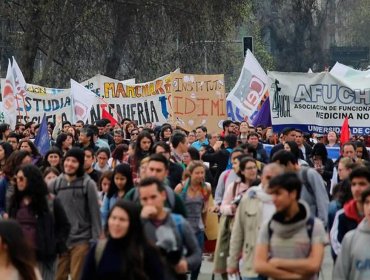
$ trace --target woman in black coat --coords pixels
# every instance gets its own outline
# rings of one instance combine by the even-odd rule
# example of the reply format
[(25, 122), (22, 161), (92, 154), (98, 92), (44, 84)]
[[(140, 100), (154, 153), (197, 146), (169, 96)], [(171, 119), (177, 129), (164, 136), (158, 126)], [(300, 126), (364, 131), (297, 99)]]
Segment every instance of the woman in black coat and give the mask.
[(48, 189), (41, 172), (36, 166), (30, 164), (22, 166), (16, 170), (16, 183), (14, 193), (10, 201), (10, 205), (9, 216), (17, 221), (20, 225), (26, 237), (31, 245), (36, 251), (36, 258), (43, 280), (55, 279), (56, 261), (57, 255), (64, 253), (67, 250), (66, 243), (70, 230), (70, 225), (64, 209), (59, 200), (48, 193)]
[(322, 143), (318, 143), (313, 146), (313, 148), (311, 154), (311, 160), (314, 166), (314, 167), (322, 177), (326, 185), (326, 188), (330, 198), (330, 195), (331, 179), (333, 175), (334, 164), (332, 160), (328, 157), (328, 153), (326, 148), (324, 144)]
[(153, 246), (149, 244), (144, 234), (143, 228), (141, 223), (139, 207), (133, 203), (125, 200), (118, 200), (109, 213), (106, 229), (106, 233), (107, 239), (98, 241), (98, 243), (92, 246), (86, 258), (81, 280), (96, 280), (100, 279), (109, 280), (117, 279), (134, 280), (164, 280), (164, 268), (158, 251)]

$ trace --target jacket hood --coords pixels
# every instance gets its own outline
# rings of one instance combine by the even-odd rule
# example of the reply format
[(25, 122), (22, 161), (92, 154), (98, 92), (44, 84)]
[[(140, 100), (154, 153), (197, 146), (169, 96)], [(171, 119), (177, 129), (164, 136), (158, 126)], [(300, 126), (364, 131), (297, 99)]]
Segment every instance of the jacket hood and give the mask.
[(367, 219), (363, 219), (360, 224), (359, 224), (357, 228), (358, 228), (359, 231), (367, 234), (370, 234), (370, 224), (368, 220)]
[(310, 216), (310, 212), (309, 207), (304, 201), (300, 201), (299, 204), (299, 208), (300, 210), (295, 217), (291, 218), (293, 219), (289, 221), (283, 221), (284, 218), (281, 213), (275, 213), (272, 218), (271, 225), (271, 229), (275, 232), (280, 236), (284, 238), (290, 238), (303, 227), (304, 227), (307, 221)]
[(352, 199), (344, 205), (344, 212), (347, 217), (352, 219), (356, 221), (359, 223), (362, 221), (363, 217), (359, 215), (358, 210), (357, 212), (356, 201), (353, 199)]

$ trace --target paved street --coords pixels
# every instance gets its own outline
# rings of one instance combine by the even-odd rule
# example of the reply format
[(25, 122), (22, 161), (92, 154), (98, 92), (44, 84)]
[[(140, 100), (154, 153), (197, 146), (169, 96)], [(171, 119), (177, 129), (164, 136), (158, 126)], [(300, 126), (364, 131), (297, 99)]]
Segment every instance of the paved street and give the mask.
[[(330, 252), (330, 246), (327, 246), (325, 250), (325, 256), (321, 272), (320, 271), (320, 276), (319, 280), (331, 280), (332, 278), (332, 273), (333, 263)], [(200, 277), (199, 275), (198, 280), (210, 280), (212, 279), (212, 275), (213, 263), (204, 260), (202, 264)], [(219, 280), (222, 278), (219, 276), (215, 276), (214, 280)]]

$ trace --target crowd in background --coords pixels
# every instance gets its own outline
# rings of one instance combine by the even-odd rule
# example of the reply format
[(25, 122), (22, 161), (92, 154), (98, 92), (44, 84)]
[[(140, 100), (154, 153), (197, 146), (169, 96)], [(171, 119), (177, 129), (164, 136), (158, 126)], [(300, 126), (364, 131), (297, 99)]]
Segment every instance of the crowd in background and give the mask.
[[(16, 124), (14, 131), (6, 124), (0, 124), (0, 212), (2, 219), (0, 223), (0, 279), (110, 279), (197, 279), (200, 272), (202, 257), (207, 243), (216, 239), (213, 255), (214, 271), (224, 279), (231, 275), (248, 279), (286, 278), (293, 279), (317, 279), (324, 255), (324, 247), (329, 243), (335, 266), (333, 279), (370, 279), (370, 256), (362, 246), (369, 245), (370, 228), (367, 222), (370, 217), (370, 169), (367, 147), (370, 139), (366, 136), (354, 136), (348, 142), (339, 143), (336, 132), (330, 132), (326, 135), (308, 134), (292, 127), (287, 127), (277, 134), (270, 127), (252, 126), (245, 122), (223, 121), (223, 128), (215, 132), (202, 125), (191, 131), (185, 131), (175, 125), (146, 123), (140, 126), (130, 119), (125, 119), (113, 126), (108, 119), (99, 119), (92, 124), (64, 121), (58, 116), (56, 123), (48, 123), (50, 149), (43, 155), (33, 141), (41, 129), (38, 123)], [(334, 160), (328, 157), (327, 147), (340, 147), (340, 156)], [(274, 145), (270, 151), (266, 150), (264, 144)]]

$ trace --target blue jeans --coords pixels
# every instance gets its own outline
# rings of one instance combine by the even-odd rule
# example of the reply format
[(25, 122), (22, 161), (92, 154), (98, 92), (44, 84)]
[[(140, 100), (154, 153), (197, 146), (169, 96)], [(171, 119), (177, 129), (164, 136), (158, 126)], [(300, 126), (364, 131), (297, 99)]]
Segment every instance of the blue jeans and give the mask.
[[(198, 231), (195, 235), (197, 239), (199, 247), (200, 247), (201, 252), (203, 252), (204, 244), (205, 242), (204, 231)], [(191, 280), (195, 280), (197, 279), (200, 272), (201, 264), (200, 264), (198, 268), (197, 268), (191, 272)]]

